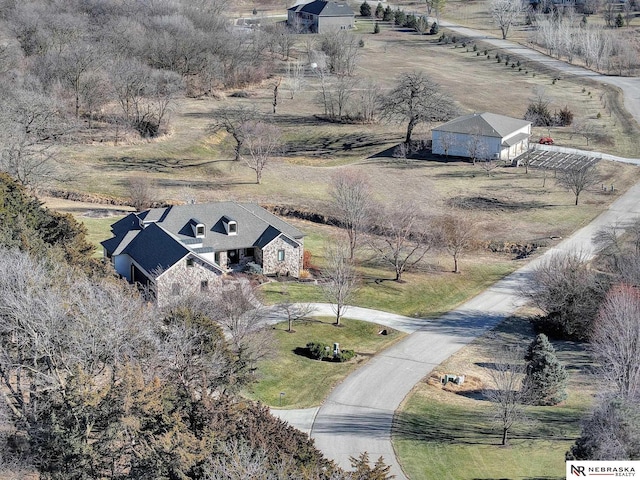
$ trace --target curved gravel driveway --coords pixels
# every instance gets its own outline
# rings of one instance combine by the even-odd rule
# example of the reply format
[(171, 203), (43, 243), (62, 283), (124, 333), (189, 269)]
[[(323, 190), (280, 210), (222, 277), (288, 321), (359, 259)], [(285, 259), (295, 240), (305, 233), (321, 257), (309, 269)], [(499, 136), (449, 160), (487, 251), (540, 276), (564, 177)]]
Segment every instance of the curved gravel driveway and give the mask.
[[(397, 479), (406, 479), (395, 457), (390, 436), (394, 413), (411, 389), (435, 367), (461, 348), (512, 313), (523, 303), (518, 294), (519, 287), (530, 276), (533, 269), (551, 253), (561, 251), (581, 251), (586, 255), (593, 254), (592, 235), (601, 226), (630, 219), (640, 215), (640, 184), (633, 187), (590, 224), (528, 264), (453, 311), (437, 319), (425, 320), (394, 316), (401, 327), (413, 332), (405, 339), (379, 354), (337, 386), (320, 408), (307, 410), (306, 421), (317, 447), (329, 458), (346, 468), (350, 467), (349, 457), (367, 451), (373, 461), (382, 455)], [(489, 37), (477, 31), (441, 21), (442, 26), (467, 37), (478, 39), (567, 74), (584, 77), (617, 86), (623, 90), (625, 97), (625, 106), (640, 124), (640, 79), (609, 77), (556, 60), (512, 42)], [(389, 315), (352, 307), (345, 316), (381, 323)], [(329, 307), (317, 304), (319, 311), (328, 311)]]

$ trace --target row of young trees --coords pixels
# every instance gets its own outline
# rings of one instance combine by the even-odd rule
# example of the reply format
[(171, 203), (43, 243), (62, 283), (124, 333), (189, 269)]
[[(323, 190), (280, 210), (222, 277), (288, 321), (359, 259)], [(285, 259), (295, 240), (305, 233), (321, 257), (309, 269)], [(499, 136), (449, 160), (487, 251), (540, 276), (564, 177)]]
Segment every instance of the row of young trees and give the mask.
[(530, 37), (530, 41), (546, 49), (547, 53), (560, 59), (566, 59), (570, 64), (577, 58), (581, 59), (587, 67), (608, 73), (631, 74), (637, 68), (640, 61), (638, 50), (633, 41), (633, 33), (609, 29), (601, 25), (587, 23), (578, 16), (572, 13), (567, 13), (563, 15), (552, 16), (542, 15), (537, 16), (534, 24), (536, 28)]

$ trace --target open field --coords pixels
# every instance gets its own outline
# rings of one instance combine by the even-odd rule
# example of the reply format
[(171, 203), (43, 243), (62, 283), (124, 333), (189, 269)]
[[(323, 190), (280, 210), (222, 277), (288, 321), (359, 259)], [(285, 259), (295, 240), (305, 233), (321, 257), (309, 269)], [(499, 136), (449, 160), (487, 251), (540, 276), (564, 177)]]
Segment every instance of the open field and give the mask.
[[(333, 320), (324, 318), (307, 322), (296, 322), (293, 326), (294, 333), (287, 333), (288, 323), (281, 323), (274, 326), (277, 347), (274, 359), (260, 362), (258, 372), (258, 383), (253, 386), (249, 396), (268, 405), (289, 408), (300, 408), (320, 405), (336, 384), (376, 353), (402, 338), (405, 334), (386, 328), (388, 335), (378, 334), (384, 328), (371, 323), (345, 319), (340, 327), (333, 325)], [(295, 349), (302, 349), (311, 341), (321, 342), (330, 345), (339, 343), (341, 349), (355, 350), (357, 356), (349, 362), (337, 363), (314, 360), (303, 355)], [(280, 406), (280, 391), (285, 393)]]
[[(595, 390), (590, 374), (591, 360), (583, 345), (575, 342), (553, 342), (559, 358), (570, 374), (568, 399), (560, 405), (552, 407), (527, 407), (528, 422), (513, 429), (509, 447), (500, 447), (500, 433), (492, 424), (487, 402), (482, 399), (482, 388), (489, 384), (486, 365), (493, 361), (491, 354), (500, 342), (526, 347), (534, 336), (525, 318), (514, 317), (499, 325), (495, 330), (471, 343), (435, 369), (430, 378), (417, 385), (396, 415), (393, 434), (394, 446), (403, 467), (412, 480), (437, 478), (445, 480), (477, 478), (543, 479), (564, 479), (565, 464), (564, 454), (580, 433), (580, 422), (590, 407)], [(445, 373), (467, 375), (463, 386), (449, 385), (443, 388), (438, 378)], [(465, 468), (451, 468), (454, 464)]]

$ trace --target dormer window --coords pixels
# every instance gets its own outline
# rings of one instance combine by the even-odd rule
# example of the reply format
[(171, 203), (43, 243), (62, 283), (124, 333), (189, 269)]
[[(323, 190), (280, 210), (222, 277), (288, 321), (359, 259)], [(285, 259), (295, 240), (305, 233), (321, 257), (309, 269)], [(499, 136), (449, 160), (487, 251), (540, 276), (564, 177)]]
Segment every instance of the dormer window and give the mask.
[(237, 233), (238, 228), (237, 223), (236, 221), (226, 216), (222, 216), (222, 222), (226, 231), (227, 235), (236, 235)]
[(196, 238), (204, 238), (205, 236), (205, 225), (203, 224), (197, 224), (196, 227)]

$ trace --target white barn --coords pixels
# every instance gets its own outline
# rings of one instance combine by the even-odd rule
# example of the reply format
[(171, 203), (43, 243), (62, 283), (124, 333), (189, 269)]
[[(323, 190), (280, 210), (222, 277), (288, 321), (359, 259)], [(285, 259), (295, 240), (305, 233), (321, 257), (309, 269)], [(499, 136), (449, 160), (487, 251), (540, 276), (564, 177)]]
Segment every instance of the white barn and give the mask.
[(476, 113), (460, 117), (432, 129), (432, 153), (442, 155), (481, 159), (495, 159), (510, 160), (528, 149), (531, 132), (531, 122), (502, 115), (486, 112), (481, 114)]

